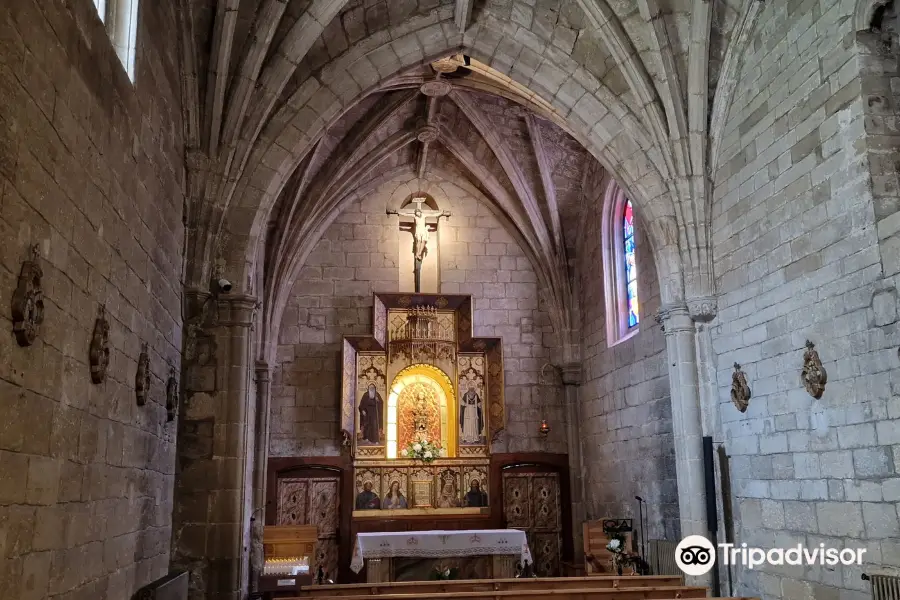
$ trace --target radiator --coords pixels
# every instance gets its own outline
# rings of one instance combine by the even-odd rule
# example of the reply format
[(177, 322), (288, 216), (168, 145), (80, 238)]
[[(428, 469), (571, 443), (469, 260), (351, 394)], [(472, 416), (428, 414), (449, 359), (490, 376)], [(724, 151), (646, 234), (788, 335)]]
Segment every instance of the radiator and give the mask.
[(186, 571), (178, 573), (172, 573), (140, 589), (134, 596), (134, 600), (187, 600), (188, 594), (189, 573)]
[(869, 580), (871, 584), (873, 600), (900, 600), (900, 575), (875, 574), (871, 575), (863, 575), (863, 579)]
[(676, 542), (665, 540), (657, 540), (651, 539), (649, 542), (649, 552), (648, 561), (652, 575), (682, 575), (681, 571), (678, 567), (675, 561), (675, 551), (677, 546)]

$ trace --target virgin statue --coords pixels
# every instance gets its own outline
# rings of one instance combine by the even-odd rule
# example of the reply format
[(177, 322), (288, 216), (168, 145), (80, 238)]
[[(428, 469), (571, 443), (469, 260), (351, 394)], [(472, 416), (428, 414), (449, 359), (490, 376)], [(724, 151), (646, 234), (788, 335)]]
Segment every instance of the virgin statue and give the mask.
[(415, 430), (415, 436), (418, 441), (427, 440), (428, 428), (429, 424), (428, 405), (423, 391), (419, 390), (416, 396), (414, 414), (413, 414)]

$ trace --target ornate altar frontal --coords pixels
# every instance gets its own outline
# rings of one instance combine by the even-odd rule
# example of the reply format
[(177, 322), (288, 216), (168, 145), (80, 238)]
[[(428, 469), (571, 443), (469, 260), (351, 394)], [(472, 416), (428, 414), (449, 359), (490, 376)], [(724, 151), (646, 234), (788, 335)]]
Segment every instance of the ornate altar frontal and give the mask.
[(384, 517), (387, 510), (398, 516), (418, 514), (482, 514), (488, 512), (488, 483), (490, 443), (505, 426), (502, 344), (499, 338), (475, 338), (472, 334), (472, 300), (470, 296), (414, 294), (375, 294), (372, 335), (344, 337), (342, 357), (341, 424), (344, 448), (353, 455), (356, 491), (353, 517)]

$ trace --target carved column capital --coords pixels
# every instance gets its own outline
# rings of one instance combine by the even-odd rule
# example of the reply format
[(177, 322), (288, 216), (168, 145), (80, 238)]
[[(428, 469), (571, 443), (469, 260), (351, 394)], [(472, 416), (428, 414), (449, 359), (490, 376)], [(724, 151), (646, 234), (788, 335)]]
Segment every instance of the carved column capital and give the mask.
[(240, 294), (229, 294), (217, 296), (217, 301), (219, 316), (219, 324), (227, 326), (250, 327), (253, 323), (259, 302), (255, 296)]
[(577, 362), (570, 362), (559, 366), (560, 373), (563, 384), (567, 386), (579, 386), (582, 382), (583, 372), (581, 363)]
[(198, 312), (207, 300), (212, 295), (209, 291), (191, 287), (192, 288), (185, 288), (183, 296), (187, 312), (192, 314)]
[(696, 322), (704, 323), (712, 321), (717, 316), (717, 298), (713, 296), (705, 296), (703, 297), (698, 297), (687, 300), (687, 305), (691, 318)]
[(687, 305), (681, 304), (675, 305), (662, 305), (655, 315), (655, 320), (660, 324), (664, 332), (668, 335), (688, 331), (693, 331), (693, 320)]

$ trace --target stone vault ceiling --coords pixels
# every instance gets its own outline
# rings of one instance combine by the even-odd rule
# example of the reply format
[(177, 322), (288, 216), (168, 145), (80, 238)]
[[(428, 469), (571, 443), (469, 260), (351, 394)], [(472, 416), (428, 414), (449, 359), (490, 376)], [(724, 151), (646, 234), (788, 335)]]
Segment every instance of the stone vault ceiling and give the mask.
[[(264, 258), (268, 277), (287, 277), (306, 243), (323, 227), (352, 187), (368, 185), (379, 169), (425, 171), (444, 167), (460, 173), (481, 190), (521, 238), (560, 314), (571, 313), (566, 260), (571, 251), (585, 173), (594, 159), (623, 186), (644, 213), (665, 295), (680, 295), (687, 279), (702, 290), (712, 282), (708, 250), (708, 174), (713, 169), (741, 54), (758, 13), (759, 0), (178, 0), (182, 32), (188, 187), (188, 284), (202, 288), (217, 270), (251, 287)], [(465, 71), (443, 74), (450, 88), (429, 95), (421, 90), (438, 76), (428, 63), (457, 53), (473, 58)], [(278, 323), (278, 290), (259, 290), (268, 306), (268, 323)], [(572, 328), (565, 315), (555, 327)]]
[(391, 175), (410, 171), (425, 180), (433, 171), (456, 180), (465, 180), (480, 190), (529, 255), (545, 281), (567, 281), (566, 265), (573, 252), (585, 170), (594, 159), (568, 133), (533, 110), (491, 91), (499, 74), (460, 54), (435, 64), (412, 69), (358, 103), (325, 131), (294, 172), (272, 210), (265, 242), (265, 286), (274, 296), (277, 285), (290, 286), (305, 259), (347, 199), (363, 194)]

